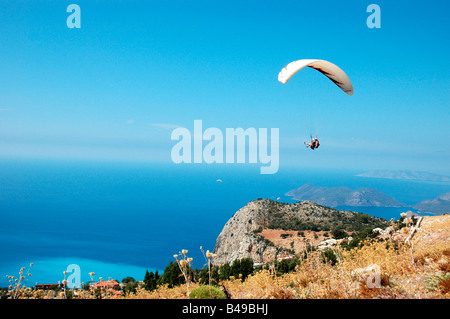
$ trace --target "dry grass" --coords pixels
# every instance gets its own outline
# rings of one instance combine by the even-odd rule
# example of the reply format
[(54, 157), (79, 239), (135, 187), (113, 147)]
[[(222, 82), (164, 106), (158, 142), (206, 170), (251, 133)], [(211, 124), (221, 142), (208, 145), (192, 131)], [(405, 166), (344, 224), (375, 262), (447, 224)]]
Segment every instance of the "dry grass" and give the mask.
[[(324, 264), (319, 252), (312, 253), (294, 272), (277, 277), (266, 271), (261, 271), (250, 277), (244, 282), (237, 280), (229, 280), (223, 283), (232, 298), (275, 298), (279, 299), (304, 298), (320, 299), (377, 298), (449, 298), (450, 276), (446, 276), (440, 269), (439, 261), (430, 265), (421, 265), (412, 263), (410, 249), (406, 244), (396, 248), (392, 244), (387, 246), (385, 242), (378, 242), (350, 251), (345, 251), (341, 249), (335, 249), (335, 254), (339, 256), (340, 262), (333, 266), (329, 264)], [(358, 272), (354, 270), (366, 268), (371, 265), (379, 265), (379, 288), (370, 288), (368, 283), (371, 273)], [(432, 249), (434, 254), (442, 256), (447, 253), (448, 243), (441, 246), (441, 252), (435, 245)], [(427, 278), (436, 278), (435, 289), (431, 289), (426, 284)]]

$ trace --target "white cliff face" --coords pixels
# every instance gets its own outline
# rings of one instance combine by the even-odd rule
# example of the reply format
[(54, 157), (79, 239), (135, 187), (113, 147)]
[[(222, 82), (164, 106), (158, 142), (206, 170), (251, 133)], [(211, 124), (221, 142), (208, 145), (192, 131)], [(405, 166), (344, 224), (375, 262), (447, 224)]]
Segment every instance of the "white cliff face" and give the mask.
[(232, 263), (235, 259), (252, 258), (255, 263), (261, 263), (268, 262), (270, 257), (276, 253), (277, 249), (264, 241), (264, 239), (256, 233), (259, 228), (264, 226), (265, 218), (267, 213), (265, 205), (262, 205), (260, 201), (254, 201), (249, 203), (238, 211), (235, 214), (225, 225), (222, 231), (218, 237), (215, 245), (214, 252), (217, 256), (214, 260), (216, 264), (222, 264), (227, 262)]

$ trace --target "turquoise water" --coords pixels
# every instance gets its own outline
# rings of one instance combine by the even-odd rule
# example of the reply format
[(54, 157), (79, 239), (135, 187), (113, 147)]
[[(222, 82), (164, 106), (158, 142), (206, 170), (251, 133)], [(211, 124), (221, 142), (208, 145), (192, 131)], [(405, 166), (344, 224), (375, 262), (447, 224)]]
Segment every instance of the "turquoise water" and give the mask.
[[(94, 272), (105, 279), (111, 277), (120, 280), (128, 276), (142, 281), (146, 270), (162, 272), (165, 267), (181, 249), (188, 249), (190, 256), (194, 258), (194, 267), (201, 268), (205, 263), (199, 247), (212, 250), (218, 235), (229, 218), (249, 201), (259, 198), (269, 198), (287, 202), (293, 202), (285, 193), (306, 183), (322, 186), (374, 187), (406, 204), (413, 204), (426, 199), (434, 198), (450, 190), (450, 184), (390, 180), (355, 177), (360, 171), (324, 171), (281, 168), (277, 175), (259, 175), (259, 167), (250, 166), (208, 165), (190, 165), (130, 163), (41, 161), (0, 161), (0, 286), (8, 285), (6, 275), (17, 275), (20, 268), (33, 263), (29, 284), (57, 282), (63, 279), (62, 273), (69, 264), (79, 264), (82, 274), (82, 281), (88, 281), (87, 273)], [(406, 208), (357, 208), (370, 214), (388, 219), (397, 217)]]

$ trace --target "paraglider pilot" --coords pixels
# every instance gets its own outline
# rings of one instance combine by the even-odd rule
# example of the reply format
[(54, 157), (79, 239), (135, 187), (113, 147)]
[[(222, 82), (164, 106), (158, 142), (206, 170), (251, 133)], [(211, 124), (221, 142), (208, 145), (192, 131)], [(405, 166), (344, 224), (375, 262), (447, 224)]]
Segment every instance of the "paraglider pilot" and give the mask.
[(305, 145), (313, 150), (316, 148), (318, 148), (320, 144), (319, 145), (319, 141), (317, 137), (313, 139), (311, 136), (311, 142), (309, 143), (304, 142)]

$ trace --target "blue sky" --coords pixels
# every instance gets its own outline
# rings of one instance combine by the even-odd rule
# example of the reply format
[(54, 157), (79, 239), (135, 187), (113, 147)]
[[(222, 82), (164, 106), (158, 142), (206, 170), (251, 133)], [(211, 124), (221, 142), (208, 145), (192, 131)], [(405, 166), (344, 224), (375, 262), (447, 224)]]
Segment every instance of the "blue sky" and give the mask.
[[(125, 161), (170, 162), (171, 130), (179, 125), (193, 130), (193, 120), (202, 119), (204, 127), (280, 128), (280, 166), (372, 169), (411, 169), (450, 174), (449, 106), (450, 100), (448, 16), (450, 9), (449, 1), (228, 1), (7, 1), (0, 2), (0, 158), (111, 160)], [(355, 95), (347, 96), (316, 70), (304, 69), (284, 86), (277, 81), (278, 72), (289, 62), (304, 58), (318, 58), (334, 62), (345, 71), (353, 83)], [(81, 29), (70, 29), (66, 27), (67, 5), (77, 3), (81, 9)], [(373, 2), (381, 7), (381, 29), (368, 29), (366, 7)], [(303, 146), (311, 130), (321, 138), (321, 148), (313, 152)]]

